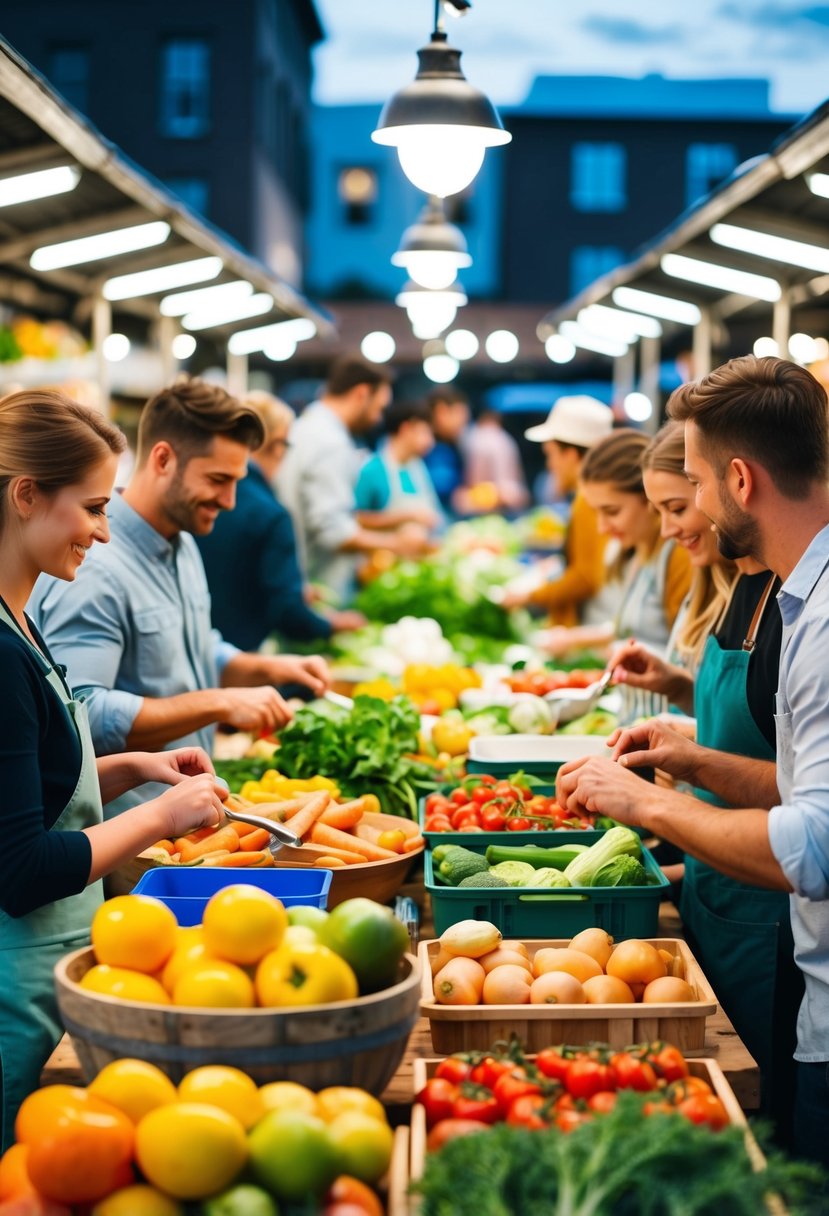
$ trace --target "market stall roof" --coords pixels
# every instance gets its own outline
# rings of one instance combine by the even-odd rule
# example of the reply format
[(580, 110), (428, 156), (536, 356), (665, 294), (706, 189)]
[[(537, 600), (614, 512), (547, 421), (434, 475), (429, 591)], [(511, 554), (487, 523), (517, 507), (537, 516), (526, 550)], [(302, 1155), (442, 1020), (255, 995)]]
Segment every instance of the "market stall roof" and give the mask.
[[(71, 314), (82, 321), (108, 278), (205, 257), (221, 258), (222, 270), (206, 287), (241, 278), (273, 299), (265, 313), (232, 324), (208, 327), (211, 335), (225, 341), (234, 330), (306, 317), (320, 334), (334, 333), (330, 316), (242, 249), (231, 238), (192, 212), (99, 133), (81, 114), (74, 110), (22, 56), (0, 37), (0, 180), (57, 166), (75, 166), (81, 171), (77, 186), (67, 192), (0, 208), (0, 299), (52, 315)], [(67, 240), (160, 221), (169, 226), (169, 234), (156, 246), (60, 268), (34, 268), (29, 261), (35, 250)], [(160, 292), (112, 302), (112, 310), (150, 319), (157, 317)]]
[[(765, 277), (779, 285), (782, 308), (800, 313), (801, 323), (829, 292), (829, 199), (815, 194), (808, 184), (812, 174), (829, 174), (829, 101), (780, 138), (767, 154), (745, 163), (717, 189), (679, 217), (673, 225), (640, 250), (633, 259), (594, 281), (581, 293), (548, 312), (538, 325), (538, 335), (544, 341), (564, 322), (575, 320), (581, 310), (596, 304), (619, 304), (612, 295), (620, 286), (694, 303), (713, 324), (742, 312), (759, 323), (772, 312), (774, 300), (692, 282), (665, 272), (665, 255), (676, 255)], [(777, 237), (815, 247), (803, 257), (811, 266), (781, 260), (781, 255), (796, 256), (791, 247), (757, 239), (756, 234)], [(753, 247), (751, 252), (722, 245), (710, 237), (715, 224), (749, 230), (750, 238), (722, 232), (729, 240)], [(662, 321), (666, 335), (680, 331), (679, 323)]]

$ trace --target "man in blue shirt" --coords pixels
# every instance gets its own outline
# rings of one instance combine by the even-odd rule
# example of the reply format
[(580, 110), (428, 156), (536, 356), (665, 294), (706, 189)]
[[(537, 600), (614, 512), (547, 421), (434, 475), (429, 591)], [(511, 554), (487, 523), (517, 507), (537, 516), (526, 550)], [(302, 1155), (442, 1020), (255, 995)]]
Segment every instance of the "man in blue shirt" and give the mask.
[[(109, 503), (110, 544), (92, 548), (73, 582), (40, 578), (29, 608), (55, 658), (71, 671), (75, 692), (84, 695), (97, 754), (198, 745), (211, 753), (213, 726), (219, 722), (253, 732), (278, 730), (292, 715), (274, 686), (298, 682), (321, 694), (330, 681), (322, 659), (242, 653), (212, 629), (209, 591), (194, 536), (210, 532), (220, 512), (233, 509), (237, 483), (246, 473), (248, 454), (260, 445), (264, 431), (257, 415), (221, 389), (198, 380), (188, 380), (161, 391), (145, 405), (139, 425), (136, 469), (126, 489)], [(110, 814), (155, 796), (153, 788), (144, 786), (105, 808)], [(245, 587), (235, 589), (243, 599)]]
[[(612, 737), (614, 760), (590, 759), (565, 766), (558, 777), (560, 799), (644, 828), (738, 881), (789, 891), (796, 961), (805, 978), (805, 994), (798, 1021), (794, 1150), (829, 1167), (829, 825), (829, 562), (829, 416), (826, 393), (808, 371), (788, 361), (750, 356), (736, 359), (673, 394), (668, 413), (685, 422), (686, 472), (696, 491), (697, 506), (712, 519), (724, 557), (752, 556), (784, 581), (777, 598), (784, 624), (776, 709), (776, 764), (700, 749), (660, 722), (643, 723)], [(624, 768), (644, 764), (665, 769), (677, 778), (710, 789), (730, 805), (724, 810), (683, 794), (649, 786)]]

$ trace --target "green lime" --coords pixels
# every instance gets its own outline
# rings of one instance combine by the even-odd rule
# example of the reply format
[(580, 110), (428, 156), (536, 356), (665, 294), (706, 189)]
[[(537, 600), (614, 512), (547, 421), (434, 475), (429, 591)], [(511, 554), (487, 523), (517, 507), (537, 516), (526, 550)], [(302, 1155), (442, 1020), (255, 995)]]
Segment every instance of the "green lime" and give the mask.
[(255, 1185), (243, 1184), (233, 1187), (222, 1193), (204, 1202), (202, 1209), (204, 1216), (278, 1216), (278, 1205), (268, 1192)]

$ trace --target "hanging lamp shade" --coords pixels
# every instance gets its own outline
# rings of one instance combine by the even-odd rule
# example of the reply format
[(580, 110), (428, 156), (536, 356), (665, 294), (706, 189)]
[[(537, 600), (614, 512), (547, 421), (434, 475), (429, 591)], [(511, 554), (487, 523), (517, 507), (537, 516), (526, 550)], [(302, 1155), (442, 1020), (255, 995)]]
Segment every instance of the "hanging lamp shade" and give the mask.
[(431, 289), (440, 289), (448, 287), (454, 282), (459, 269), (470, 266), (472, 261), (467, 249), (466, 241), (460, 229), (446, 220), (442, 202), (434, 197), (423, 209), (416, 222), (404, 231), (399, 250), (392, 255), (391, 264), (405, 268), (410, 278), (421, 286)]
[(467, 303), (467, 297), (462, 287), (457, 282), (445, 290), (428, 290), (409, 280), (397, 296), (395, 301), (398, 306), (405, 308), (416, 337), (423, 339), (435, 338), (453, 323), (458, 309)]
[(401, 89), (386, 103), (372, 137), (375, 143), (397, 147), (401, 166), (408, 179), (425, 193), (443, 198), (465, 189), (480, 170), (487, 147), (506, 144), (513, 138), (504, 128), (497, 111), (487, 97), (467, 81), (460, 67), (461, 52), (449, 46), (444, 32), (435, 30), (427, 46), (418, 51), (419, 68), (414, 81)]

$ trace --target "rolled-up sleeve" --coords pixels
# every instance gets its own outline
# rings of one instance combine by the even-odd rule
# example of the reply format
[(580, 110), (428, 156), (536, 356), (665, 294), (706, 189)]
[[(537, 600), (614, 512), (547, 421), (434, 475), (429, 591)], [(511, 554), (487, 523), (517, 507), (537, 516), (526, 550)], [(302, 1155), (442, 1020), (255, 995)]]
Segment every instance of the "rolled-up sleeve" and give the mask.
[(812, 619), (796, 651), (797, 639), (792, 642), (793, 652), (786, 656), (786, 684), (788, 705), (778, 705), (777, 725), (778, 739), (778, 766), (791, 767), (792, 776), (791, 791), (769, 814), (769, 837), (771, 849), (795, 891), (809, 900), (818, 901), (829, 899), (829, 714), (829, 674), (825, 658), (829, 650), (829, 621)]
[(224, 639), (218, 630), (212, 629), (211, 634), (215, 666), (219, 680), (227, 664), (240, 652), (239, 648)]
[(55, 659), (67, 668), (67, 680), (75, 695), (85, 700), (96, 754), (103, 755), (125, 750), (127, 738), (143, 703), (143, 697), (130, 691), (116, 689), (125, 643), (125, 609), (118, 591), (90, 568), (80, 571), (73, 583), (53, 583), (39, 601), (36, 614), (38, 626)]

